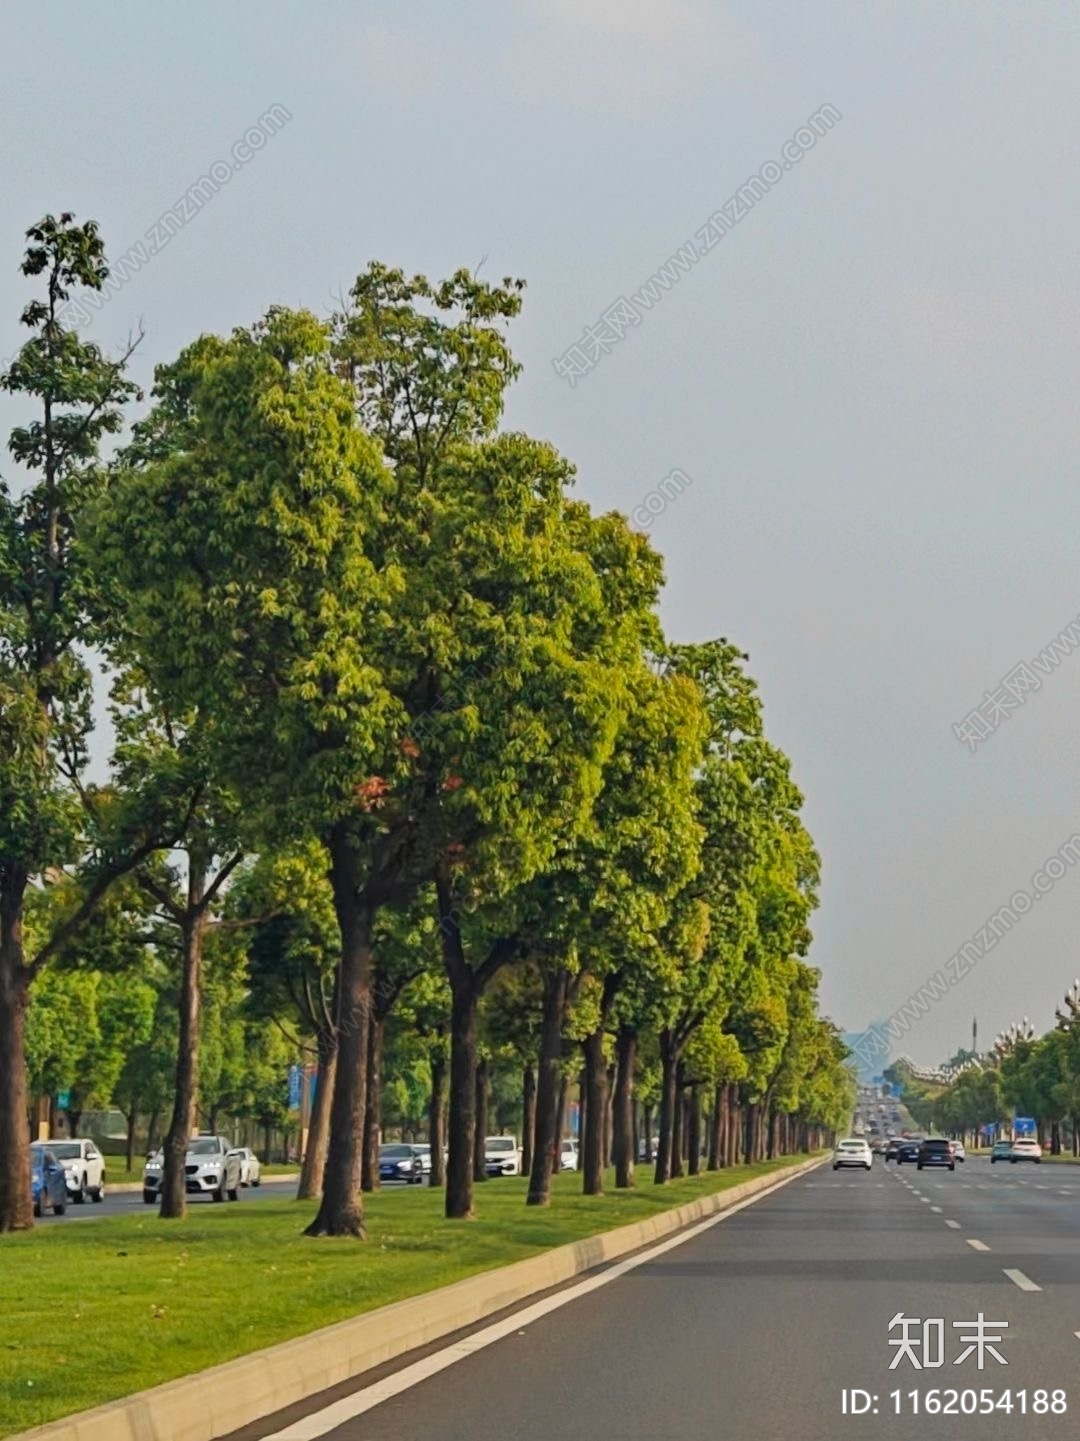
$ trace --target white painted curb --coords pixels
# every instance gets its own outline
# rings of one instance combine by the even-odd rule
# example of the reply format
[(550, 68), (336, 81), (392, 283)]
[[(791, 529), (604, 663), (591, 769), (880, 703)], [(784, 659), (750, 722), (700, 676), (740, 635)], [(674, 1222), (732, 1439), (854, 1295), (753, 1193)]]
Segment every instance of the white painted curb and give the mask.
[(363, 1314), (206, 1370), (25, 1432), (8, 1441), (211, 1441), (492, 1315), (527, 1298), (693, 1224), (823, 1164), (827, 1157), (818, 1157), (694, 1200), (653, 1217), (549, 1250), (538, 1255)]

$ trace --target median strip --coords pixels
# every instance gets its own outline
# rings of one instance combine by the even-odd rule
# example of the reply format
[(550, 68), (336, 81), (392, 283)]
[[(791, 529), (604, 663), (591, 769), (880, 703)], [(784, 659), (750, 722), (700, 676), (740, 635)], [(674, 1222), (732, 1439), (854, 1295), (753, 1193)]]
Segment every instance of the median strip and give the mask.
[[(482, 1271), (433, 1290), (427, 1290), (218, 1365), (23, 1433), (19, 1441), (211, 1441), (440, 1339), (671, 1235), (677, 1245), (687, 1238), (687, 1230), (704, 1221), (711, 1225), (822, 1164), (820, 1156), (721, 1188), (617, 1228), (592, 1233), (503, 1266)], [(550, 1223), (547, 1216), (528, 1217), (531, 1225)], [(631, 1205), (642, 1201), (632, 1193), (620, 1193)], [(419, 1197), (409, 1210), (423, 1205)]]

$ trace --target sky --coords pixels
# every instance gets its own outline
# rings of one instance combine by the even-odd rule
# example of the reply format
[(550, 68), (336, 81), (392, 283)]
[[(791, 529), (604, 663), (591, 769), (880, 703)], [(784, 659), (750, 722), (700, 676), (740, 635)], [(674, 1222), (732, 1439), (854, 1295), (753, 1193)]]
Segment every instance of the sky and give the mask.
[[(1042, 1030), (1079, 969), (1080, 864), (1052, 865), (1064, 873), (985, 945), (981, 930), (1080, 829), (1080, 658), (1067, 656), (1002, 709), (1001, 684), (1080, 615), (1077, 569), (1080, 312), (1077, 72), (1080, 6), (1064, 0), (816, 0), (519, 0), (415, 0), (408, 6), (340, 0), (233, 8), (204, 2), (112, 12), (56, 0), (6, 23), (7, 81), (0, 96), (0, 359), (20, 344), (22, 231), (49, 210), (98, 219), (113, 259), (142, 244), (148, 256), (89, 321), (88, 334), (114, 350), (140, 325), (146, 331), (132, 370), (141, 382), (198, 334), (250, 323), (275, 303), (327, 312), (372, 257), (438, 278), (463, 265), (529, 282), (511, 340), (525, 371), (510, 395), (506, 423), (552, 441), (578, 465), (578, 491), (599, 509), (636, 510), (666, 560), (664, 627), (675, 640), (728, 636), (750, 654), (771, 737), (790, 755), (824, 867), (813, 949), (825, 1009), (847, 1030), (892, 1014), (940, 970), (948, 983), (893, 1047), (931, 1065), (968, 1043), (976, 1015), (981, 1045), (1025, 1014)], [(651, 306), (640, 300), (615, 334), (609, 319), (574, 376), (571, 347), (689, 241), (699, 250)], [(981, 703), (995, 724), (973, 750), (953, 729)], [(639, 509), (675, 468), (685, 477), (653, 515)], [(196, 202), (178, 203), (216, 163), (221, 183)], [(827, 105), (839, 116), (818, 135), (801, 128)], [(25, 418), (11, 397), (0, 397), (0, 429)], [(728, 203), (764, 164), (771, 183)], [(980, 953), (963, 971), (947, 962), (969, 941)], [(277, 120), (235, 151), (275, 106)]]

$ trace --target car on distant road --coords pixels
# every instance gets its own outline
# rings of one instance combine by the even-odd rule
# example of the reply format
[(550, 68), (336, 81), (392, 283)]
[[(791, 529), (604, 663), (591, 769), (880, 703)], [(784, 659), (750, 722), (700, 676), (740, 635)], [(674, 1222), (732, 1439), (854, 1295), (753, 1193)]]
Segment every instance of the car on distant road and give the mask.
[(922, 1138), (904, 1138), (898, 1148), (895, 1157), (898, 1166), (905, 1163), (918, 1163), (920, 1149), (922, 1142)]
[(255, 1152), (249, 1146), (240, 1148), (235, 1148), (233, 1153), (240, 1159), (240, 1183), (242, 1187), (259, 1187), (261, 1183), (261, 1164)]
[(519, 1175), (521, 1171), (521, 1153), (518, 1147), (516, 1137), (509, 1135), (485, 1137), (485, 1169), (488, 1176), (503, 1176)]
[(885, 1161), (896, 1160), (900, 1148), (904, 1143), (902, 1139), (894, 1136), (890, 1136), (886, 1144), (884, 1155)]
[(1012, 1142), (1007, 1140), (998, 1140), (994, 1144), (991, 1150), (990, 1157), (990, 1162), (1005, 1161), (1011, 1159)]
[(1042, 1154), (1041, 1147), (1038, 1141), (1030, 1138), (1018, 1138), (1012, 1142), (1009, 1154), (1009, 1161), (1014, 1164), (1021, 1161), (1041, 1162)]
[(832, 1167), (834, 1171), (842, 1167), (855, 1166), (869, 1171), (872, 1167), (872, 1153), (865, 1139), (855, 1137), (843, 1140), (838, 1143), (833, 1154)]
[[(238, 1201), (240, 1193), (240, 1156), (225, 1137), (208, 1134), (200, 1134), (190, 1139), (185, 1158), (185, 1192), (189, 1195), (210, 1195), (214, 1202), (223, 1202), (227, 1196), (230, 1201)], [(142, 1197), (145, 1204), (151, 1204), (160, 1199), (164, 1168), (164, 1153), (159, 1151), (148, 1157), (144, 1170)]]
[(35, 1143), (30, 1146), (30, 1169), (31, 1189), (34, 1215), (40, 1217), (50, 1208), (56, 1216), (62, 1216), (66, 1209), (68, 1194), (64, 1168), (51, 1149), (43, 1143)]
[(424, 1177), (430, 1176), (431, 1170), (431, 1148), (430, 1144), (424, 1143), (416, 1143), (413, 1148), (420, 1158)]
[(579, 1155), (578, 1142), (572, 1139), (564, 1139), (561, 1144), (560, 1151), (560, 1171), (575, 1171), (579, 1169)]
[(919, 1146), (917, 1156), (917, 1169), (921, 1170), (927, 1167), (936, 1166), (945, 1166), (951, 1171), (955, 1170), (955, 1158), (951, 1142), (946, 1138), (925, 1138)]
[(104, 1159), (93, 1141), (85, 1138), (50, 1140), (47, 1145), (64, 1169), (68, 1195), (77, 1204), (83, 1204), (89, 1198), (96, 1202), (104, 1201), (106, 1176)]
[(408, 1184), (421, 1184), (424, 1178), (423, 1159), (419, 1152), (419, 1148), (409, 1143), (387, 1143), (379, 1146), (378, 1164), (380, 1182), (386, 1183), (397, 1182)]

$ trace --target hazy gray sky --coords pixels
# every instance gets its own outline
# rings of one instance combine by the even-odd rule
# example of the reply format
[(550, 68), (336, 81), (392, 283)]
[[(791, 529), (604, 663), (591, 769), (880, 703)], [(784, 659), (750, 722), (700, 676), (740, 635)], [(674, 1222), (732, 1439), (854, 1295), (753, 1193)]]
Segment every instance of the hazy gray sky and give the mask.
[[(508, 421), (552, 440), (579, 465), (581, 490), (597, 507), (631, 510), (676, 466), (693, 482), (649, 528), (668, 560), (665, 625), (679, 639), (727, 634), (749, 651), (773, 738), (791, 754), (825, 870), (814, 952), (826, 1006), (844, 1027), (890, 1013), (948, 959), (1079, 828), (1080, 658), (1068, 659), (971, 755), (951, 729), (1018, 662), (1032, 657), (1078, 614), (1080, 285), (1077, 273), (1080, 7), (1018, 0), (724, 3), (720, 0), (568, 0), (275, 4), (98, 9), (57, 1), (7, 18), (0, 171), (0, 357), (19, 343), (21, 231), (44, 211), (68, 208), (99, 219), (114, 257), (136, 242), (275, 103), (293, 116), (93, 319), (93, 334), (114, 347), (141, 318), (140, 379), (198, 333), (250, 322), (275, 301), (323, 310), (372, 256), (438, 277), (463, 264), (528, 278), (526, 308), (512, 335), (526, 372), (513, 392)], [(1042, 1028), (1079, 967), (1080, 865), (911, 1030), (900, 1049), (933, 1063), (964, 1042), (976, 1011), (983, 1040), (1025, 1012)], [(631, 295), (826, 103), (843, 116), (573, 389), (551, 366), (616, 299)]]

